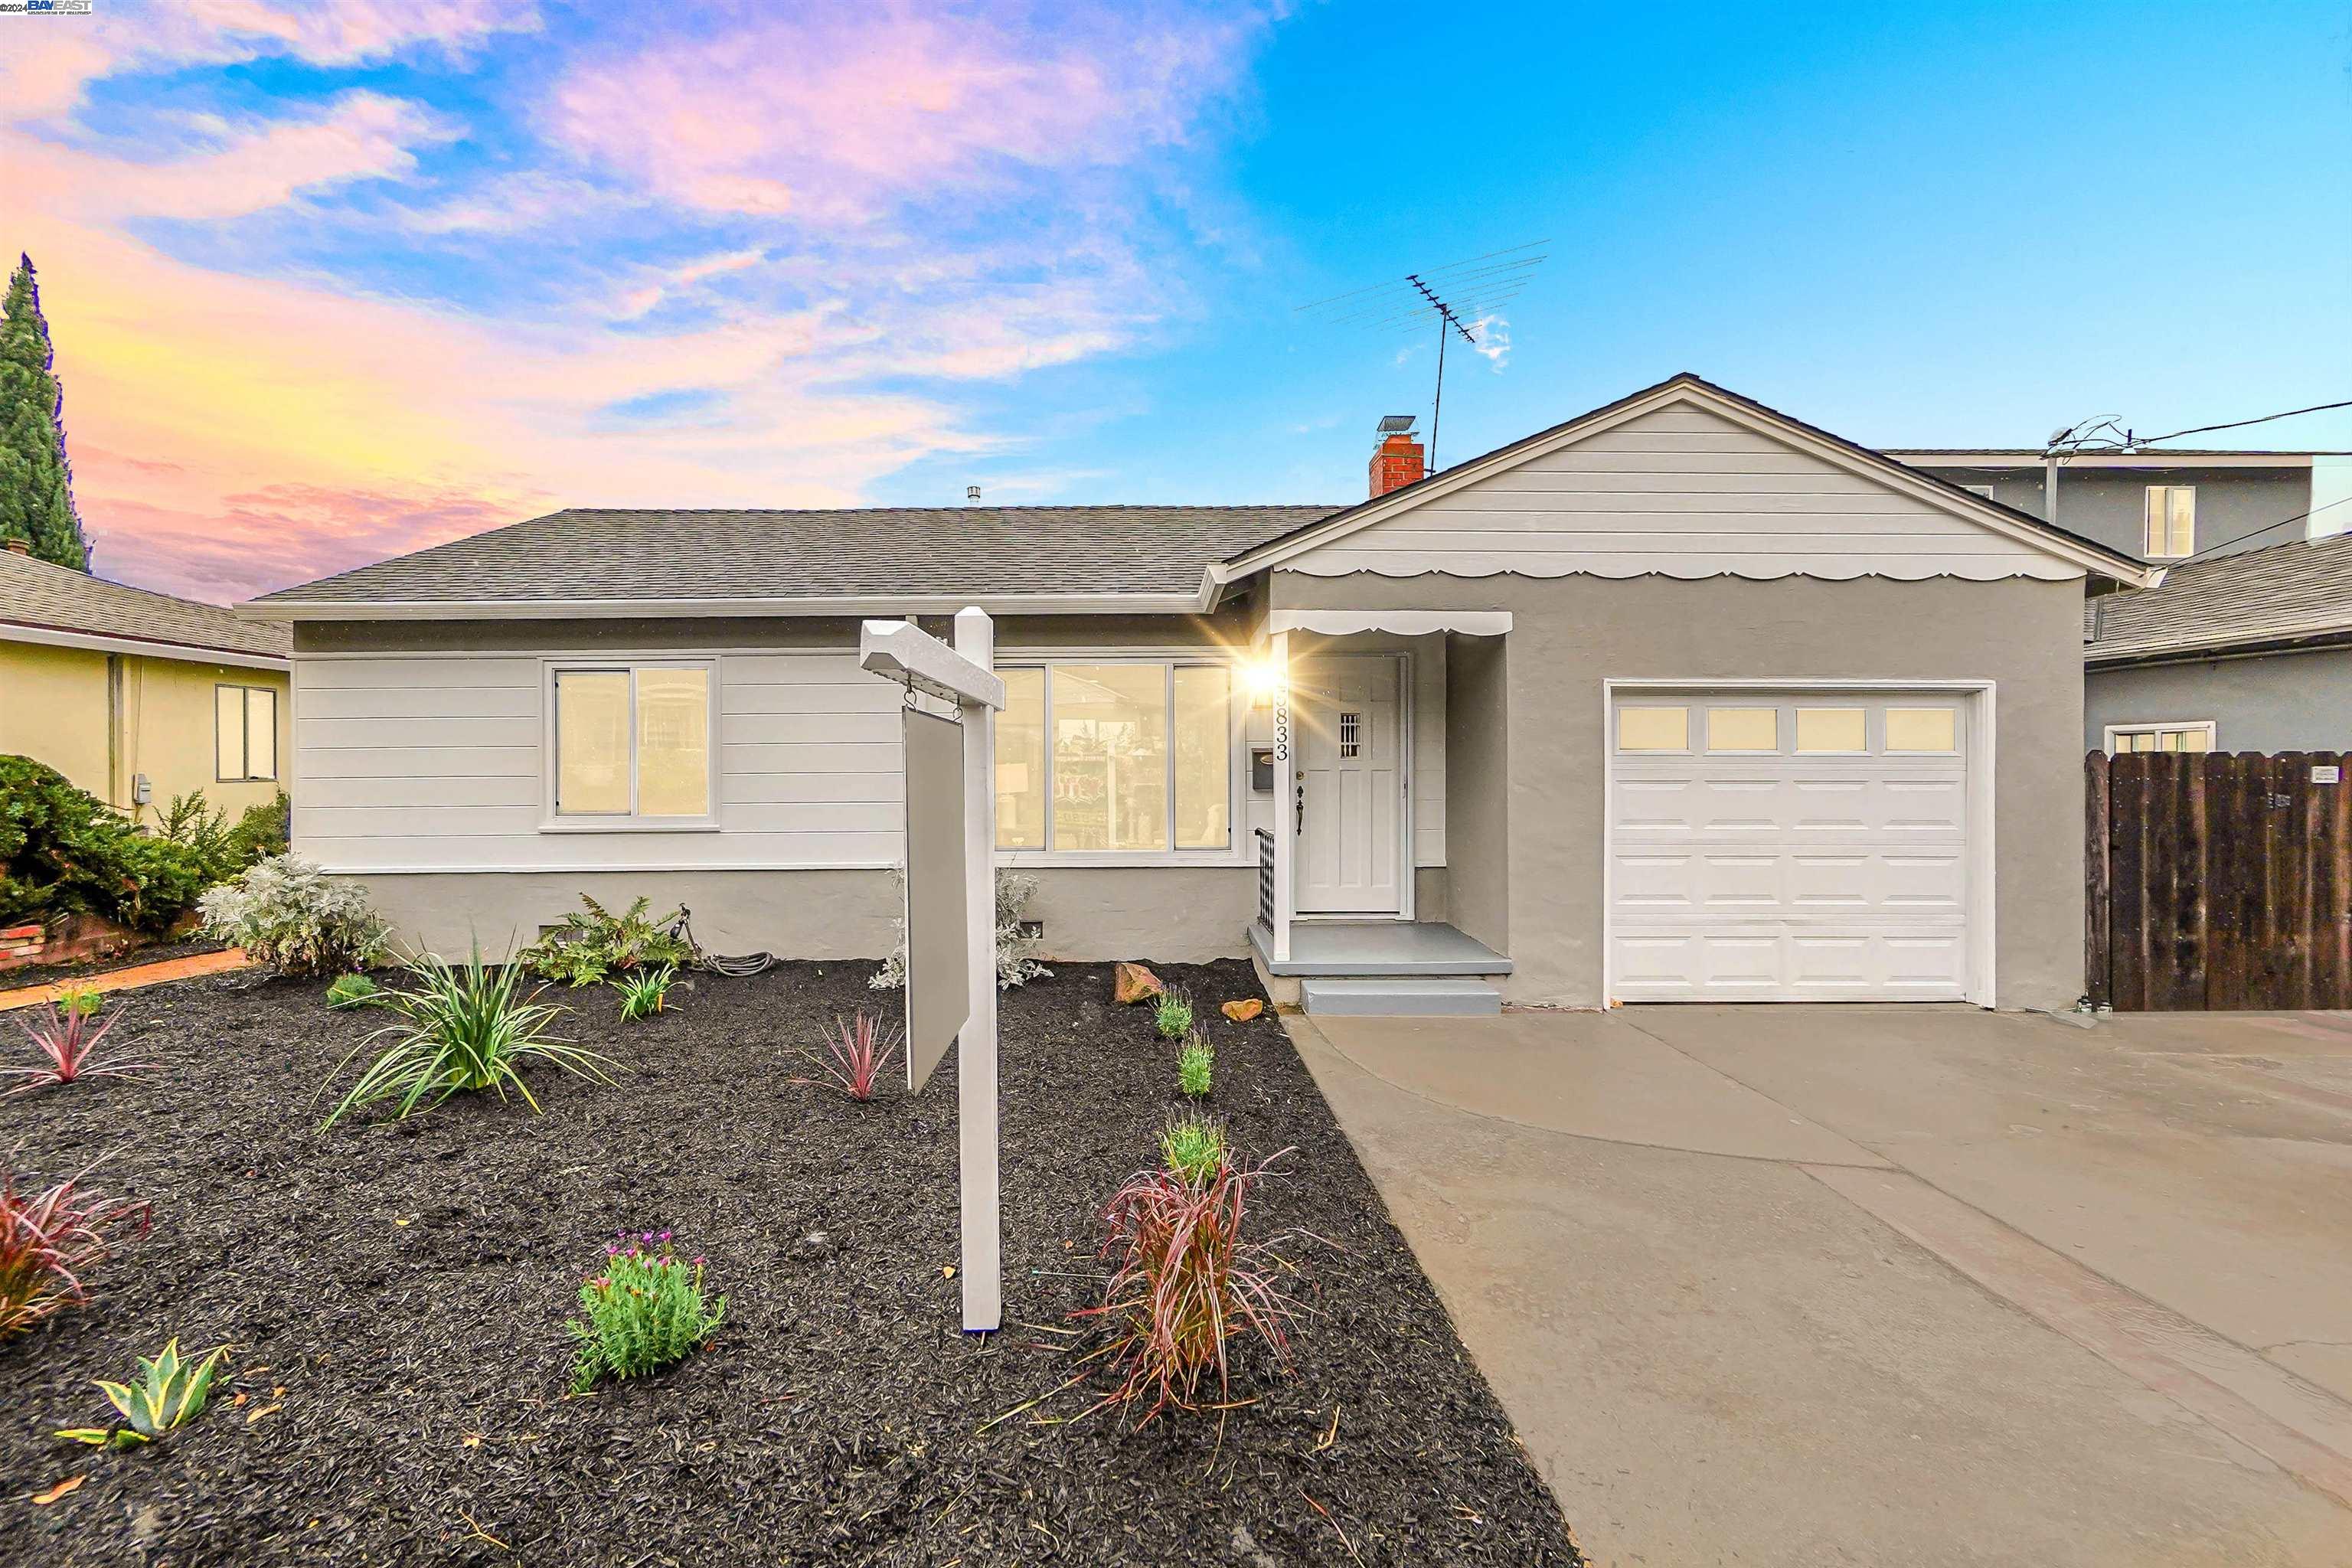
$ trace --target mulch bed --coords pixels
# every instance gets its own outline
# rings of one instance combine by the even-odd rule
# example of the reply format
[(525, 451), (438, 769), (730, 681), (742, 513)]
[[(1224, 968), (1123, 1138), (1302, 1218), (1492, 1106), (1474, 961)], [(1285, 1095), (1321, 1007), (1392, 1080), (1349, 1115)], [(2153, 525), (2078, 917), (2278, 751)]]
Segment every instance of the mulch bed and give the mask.
[[(92, 1280), (99, 1300), (0, 1349), (0, 1560), (48, 1564), (1577, 1564), (1562, 1519), (1272, 1013), (1244, 1026), (1214, 1014), (1215, 1002), (1259, 994), (1245, 963), (1161, 969), (1194, 994), (1217, 1049), (1214, 1104), (1244, 1152), (1295, 1151), (1259, 1197), (1265, 1229), (1302, 1231), (1295, 1291), (1309, 1309), (1286, 1376), (1250, 1354), (1236, 1370), (1235, 1410), (1134, 1426), (1077, 1388), (981, 1430), (1071, 1377), (1076, 1310), (1097, 1297), (1095, 1212), (1125, 1176), (1154, 1157), (1156, 1128), (1175, 1102), (1173, 1060), (1143, 1007), (1112, 1008), (1106, 968), (1075, 965), (1005, 996), (1001, 1036), (1007, 1329), (968, 1340), (959, 1329), (953, 1058), (921, 1096), (858, 1104), (806, 1081), (797, 1055), (836, 1014), (897, 998), (866, 990), (867, 965), (788, 964), (750, 981), (698, 976), (673, 1013), (624, 1026), (607, 988), (564, 993), (564, 1032), (625, 1063), (620, 1089), (535, 1074), (545, 1114), (478, 1097), (399, 1122), (380, 1116), (320, 1132), (321, 1083), (381, 1015), (325, 1010), (320, 984), (234, 974), (129, 995), (113, 1045), (163, 1069), (0, 1100), (0, 1150), (43, 1184), (112, 1150), (93, 1185), (155, 1201), (157, 1223)], [(714, 1345), (665, 1373), (568, 1398), (575, 1290), (616, 1229), (672, 1228), (730, 1301)], [(121, 1377), (174, 1334), (185, 1349), (235, 1345), (212, 1409), (158, 1447), (105, 1455), (47, 1436), (109, 1415), (90, 1380)], [(47, 1507), (29, 1496), (76, 1473), (87, 1482)]]

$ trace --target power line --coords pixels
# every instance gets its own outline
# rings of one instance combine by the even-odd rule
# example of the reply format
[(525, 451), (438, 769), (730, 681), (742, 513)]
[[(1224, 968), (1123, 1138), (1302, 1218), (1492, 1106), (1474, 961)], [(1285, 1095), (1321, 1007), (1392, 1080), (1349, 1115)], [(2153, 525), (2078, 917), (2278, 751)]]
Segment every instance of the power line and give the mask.
[(2286, 411), (2247, 419), (2186, 429), (2154, 437), (2142, 438), (2137, 444), (2144, 446), (2151, 443), (2175, 439), (2181, 437), (2243, 427), (2310, 413), (2352, 408), (2352, 399)]
[(2212, 553), (2273, 530), (2304, 521), (2321, 511), (2352, 502), (2352, 497), (2344, 497), (2319, 505), (2281, 521), (2262, 526), (2215, 543), (2174, 561), (2160, 563), (2168, 567), (2192, 563)]

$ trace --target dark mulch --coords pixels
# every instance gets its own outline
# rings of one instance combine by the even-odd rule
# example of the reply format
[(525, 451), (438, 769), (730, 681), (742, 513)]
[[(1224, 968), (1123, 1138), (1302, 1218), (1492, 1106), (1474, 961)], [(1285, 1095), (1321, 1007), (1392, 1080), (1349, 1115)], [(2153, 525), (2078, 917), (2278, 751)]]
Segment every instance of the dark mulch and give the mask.
[[(624, 1028), (607, 990), (569, 993), (568, 1032), (626, 1063), (622, 1089), (544, 1079), (544, 1116), (485, 1099), (320, 1132), (317, 1088), (377, 1016), (324, 1010), (320, 985), (228, 975), (126, 997), (116, 1042), (164, 1069), (0, 1101), (0, 1141), (22, 1174), (52, 1177), (110, 1148), (103, 1186), (156, 1200), (157, 1226), (95, 1280), (102, 1300), (0, 1350), (0, 1561), (42, 1564), (528, 1563), (1575, 1564), (1562, 1520), (1276, 1021), (1232, 1025), (1212, 1005), (1256, 992), (1244, 963), (1163, 971), (1199, 996), (1218, 1051), (1216, 1103), (1246, 1151), (1296, 1148), (1262, 1205), (1265, 1224), (1326, 1238), (1297, 1247), (1307, 1321), (1287, 1378), (1247, 1357), (1232, 1412), (1132, 1426), (1076, 1389), (982, 1432), (981, 1426), (1071, 1376), (1065, 1326), (1098, 1288), (1093, 1215), (1123, 1177), (1152, 1156), (1154, 1130), (1174, 1101), (1172, 1059), (1141, 1008), (1112, 1009), (1107, 970), (1076, 965), (1006, 997), (1002, 1035), (1007, 1331), (987, 1341), (959, 1334), (953, 1058), (922, 1097), (857, 1105), (804, 1082), (793, 1050), (835, 1014), (873, 1001), (863, 966), (790, 964), (756, 980), (698, 979), (677, 1013)], [(673, 1227), (730, 1299), (716, 1345), (664, 1375), (567, 1399), (573, 1293), (615, 1228)], [(174, 1333), (188, 1349), (232, 1342), (235, 1376), (199, 1421), (155, 1448), (102, 1455), (47, 1436), (107, 1415), (91, 1379), (121, 1376)], [(78, 1472), (87, 1484), (46, 1508), (29, 1494)]]

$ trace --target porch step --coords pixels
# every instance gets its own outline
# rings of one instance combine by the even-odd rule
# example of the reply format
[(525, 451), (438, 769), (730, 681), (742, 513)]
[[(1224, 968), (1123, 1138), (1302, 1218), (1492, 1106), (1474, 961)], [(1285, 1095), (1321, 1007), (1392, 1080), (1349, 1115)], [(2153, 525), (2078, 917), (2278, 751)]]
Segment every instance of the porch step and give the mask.
[(1470, 978), (1310, 978), (1302, 981), (1302, 1003), (1306, 1013), (1381, 1016), (1490, 1016), (1500, 1012), (1499, 993), (1491, 984)]

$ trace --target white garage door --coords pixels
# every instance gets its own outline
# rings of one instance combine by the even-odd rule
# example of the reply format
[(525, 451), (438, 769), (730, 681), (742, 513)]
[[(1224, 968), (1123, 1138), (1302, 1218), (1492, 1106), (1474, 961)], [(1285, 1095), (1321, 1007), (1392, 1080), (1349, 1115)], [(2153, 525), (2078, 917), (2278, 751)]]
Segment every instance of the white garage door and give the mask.
[(1616, 1000), (1961, 1000), (1969, 993), (1969, 694), (1957, 692), (1660, 691), (1619, 689), (1612, 711), (1610, 991)]

